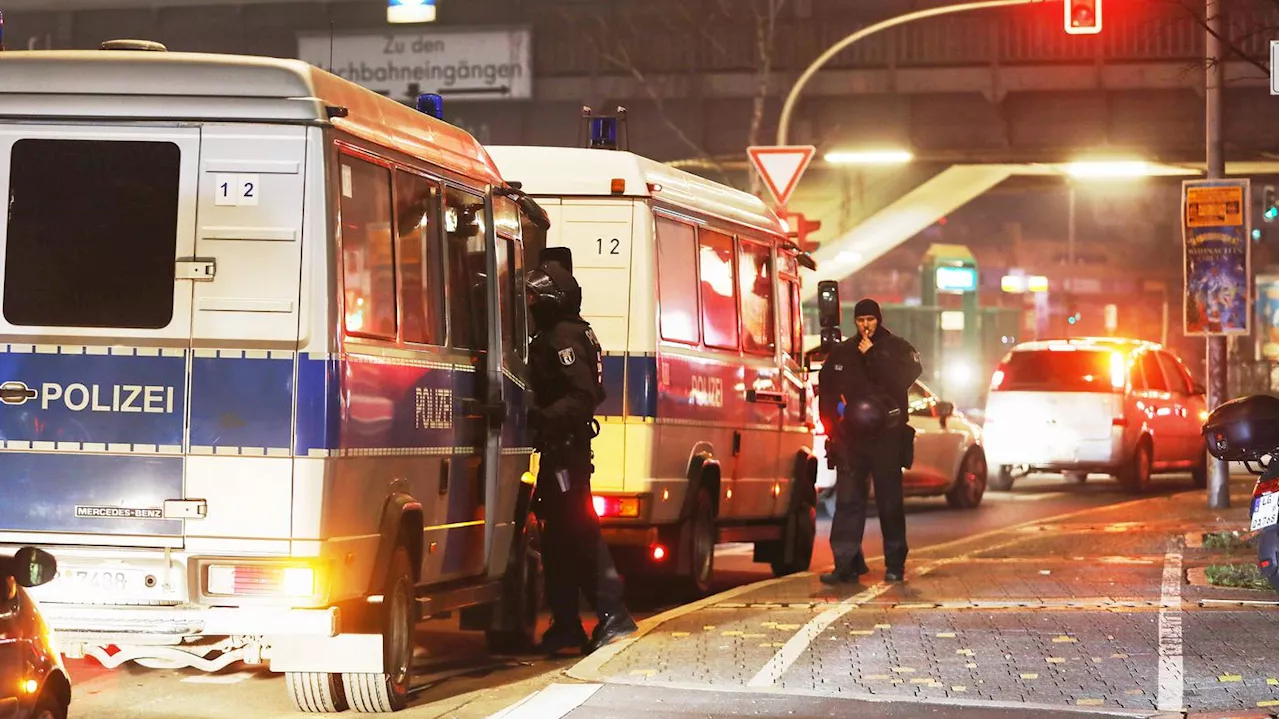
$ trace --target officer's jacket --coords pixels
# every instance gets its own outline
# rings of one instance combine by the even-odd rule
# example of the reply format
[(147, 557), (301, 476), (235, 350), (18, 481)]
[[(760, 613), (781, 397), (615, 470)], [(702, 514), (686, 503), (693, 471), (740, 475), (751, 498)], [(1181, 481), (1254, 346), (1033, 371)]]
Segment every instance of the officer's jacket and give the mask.
[[(863, 357), (869, 379), (889, 396), (905, 418), (908, 410), (908, 391), (922, 372), (919, 354), (911, 344), (904, 339), (893, 334), (881, 324), (871, 337), (872, 347)], [(858, 352), (856, 342), (853, 346), (853, 352)]]
[(855, 341), (850, 339), (837, 344), (832, 348), (819, 373), (818, 406), (819, 416), (830, 437), (843, 439), (842, 424), (839, 411), (839, 404), (849, 399), (874, 393), (875, 389), (868, 376), (863, 359)]
[(529, 361), (535, 401), (536, 430), (544, 434), (565, 432), (575, 435), (585, 430), (593, 418), (596, 409), (605, 397), (602, 379), (602, 350), (589, 324), (576, 315), (556, 322), (554, 326), (537, 334), (531, 341)]

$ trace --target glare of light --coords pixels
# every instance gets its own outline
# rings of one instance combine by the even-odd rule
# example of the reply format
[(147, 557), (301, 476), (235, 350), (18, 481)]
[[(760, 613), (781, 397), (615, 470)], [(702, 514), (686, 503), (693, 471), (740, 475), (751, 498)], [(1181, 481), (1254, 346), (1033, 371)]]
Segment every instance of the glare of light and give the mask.
[(665, 501), (669, 500), (670, 496), (670, 493), (668, 489), (664, 489), (662, 493), (662, 500)]
[(731, 263), (721, 260), (715, 249), (703, 245), (701, 252), (700, 273), (702, 282), (707, 285), (718, 295), (731, 299), (734, 295), (733, 280), (733, 272)]
[(1138, 160), (1099, 160), (1070, 162), (1061, 167), (1068, 176), (1084, 179), (1127, 179), (1159, 176), (1199, 174), (1194, 170)]
[(33, 694), (37, 691), (39, 686), (37, 680), (33, 679), (27, 679), (22, 682), (22, 689), (25, 694)]
[(388, 0), (386, 17), (388, 23), (395, 24), (435, 22), (436, 18), (435, 0)]
[(860, 261), (863, 255), (859, 252), (846, 250), (841, 252), (837, 255), (836, 260), (839, 263), (854, 263)]
[(851, 151), (835, 151), (824, 154), (824, 159), (828, 164), (874, 165), (893, 165), (904, 164), (913, 160), (913, 154), (909, 151), (898, 149), (887, 149), (883, 150)]
[(1126, 382), (1126, 365), (1124, 355), (1118, 352), (1112, 352), (1110, 356), (1110, 367), (1111, 383), (1114, 389), (1124, 389)]
[(991, 389), (995, 390), (1000, 388), (1005, 378), (1005, 372), (998, 369), (993, 373), (991, 383)]
[(605, 498), (598, 496), (592, 496), (592, 503), (594, 511), (597, 516), (603, 516), (605, 512)]
[(1047, 276), (1029, 276), (1027, 279), (1027, 287), (1028, 291), (1034, 293), (1047, 292), (1049, 288)]
[(661, 545), (656, 545), (652, 547), (651, 554), (652, 558), (656, 561), (662, 561), (666, 556), (666, 549)]
[(283, 587), (286, 594), (292, 596), (308, 596), (313, 594), (315, 590), (315, 571), (309, 567), (286, 567), (283, 571)]
[(1001, 278), (1001, 288), (1003, 292), (1010, 293), (1022, 293), (1026, 291), (1027, 287), (1027, 282), (1025, 277), (1020, 275), (1006, 275)]
[(1208, 410), (1200, 410), (1199, 415), (1199, 419), (1202, 423), (1208, 420), (1209, 414)]
[(779, 222), (784, 230), (784, 232), (789, 234), (791, 232), (791, 228), (789, 223), (787, 219), (779, 217)]
[(959, 387), (968, 386), (972, 381), (974, 376), (972, 368), (967, 362), (951, 362), (944, 370), (944, 376), (949, 389), (955, 389)]

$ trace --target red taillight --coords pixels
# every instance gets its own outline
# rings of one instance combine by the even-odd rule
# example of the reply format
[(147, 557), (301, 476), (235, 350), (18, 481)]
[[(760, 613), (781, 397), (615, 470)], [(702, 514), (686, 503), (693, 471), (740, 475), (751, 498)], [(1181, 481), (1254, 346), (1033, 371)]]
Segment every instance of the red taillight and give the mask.
[(653, 545), (649, 553), (654, 561), (662, 561), (666, 558), (667, 554), (666, 548), (661, 545)]
[(624, 497), (592, 496), (592, 506), (597, 516), (602, 518), (609, 517), (634, 518), (639, 517), (639, 499), (635, 497)]
[(1124, 417), (1114, 417), (1112, 420), (1112, 426), (1121, 427), (1127, 426), (1127, 419)]
[(991, 391), (995, 391), (1000, 390), (1005, 378), (1005, 372), (1003, 368), (1000, 368), (995, 371), (992, 376), (990, 388)]
[(1255, 498), (1264, 494), (1280, 491), (1280, 480), (1277, 478), (1270, 478), (1268, 479), (1260, 479), (1255, 485), (1253, 496)]

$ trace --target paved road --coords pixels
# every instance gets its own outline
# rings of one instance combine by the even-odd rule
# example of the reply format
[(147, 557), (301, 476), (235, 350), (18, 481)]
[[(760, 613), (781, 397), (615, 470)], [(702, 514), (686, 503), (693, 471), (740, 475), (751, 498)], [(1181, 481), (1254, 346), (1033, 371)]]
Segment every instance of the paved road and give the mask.
[[(107, 672), (91, 660), (69, 662), (75, 688), (71, 716), (96, 719), (219, 719), (249, 716), (263, 718), (294, 717), (281, 678), (269, 673), (235, 665), (216, 675), (205, 675), (187, 670), (150, 670), (132, 667)], [(555, 671), (571, 665), (571, 660), (551, 660), (539, 657), (493, 658), (485, 654), (483, 638), (477, 634), (458, 632), (453, 620), (435, 620), (420, 627), (420, 645), (429, 648), (418, 660), (420, 683), (407, 717), (485, 716), (554, 681)], [(950, 510), (941, 498), (909, 501), (909, 534), (913, 547), (918, 548), (968, 537), (1040, 518), (1128, 500), (1113, 481), (1099, 478), (1081, 486), (1069, 483), (1056, 476), (1021, 480), (1010, 494), (992, 493), (977, 511)], [(749, 548), (730, 545), (717, 551), (717, 591), (772, 577), (767, 567), (751, 563)], [(867, 524), (867, 549), (870, 557), (880, 554), (878, 522), (872, 517)], [(816, 551), (813, 568), (820, 571), (830, 565), (830, 551), (823, 538)], [(1171, 477), (1157, 484), (1157, 493), (1186, 488), (1186, 477)], [(649, 616), (670, 607), (652, 603), (635, 607), (637, 616)], [(467, 710), (455, 713), (451, 708), (470, 700)], [(829, 522), (822, 520), (819, 530), (824, 538)], [(484, 695), (484, 702), (473, 702), (474, 694)]]

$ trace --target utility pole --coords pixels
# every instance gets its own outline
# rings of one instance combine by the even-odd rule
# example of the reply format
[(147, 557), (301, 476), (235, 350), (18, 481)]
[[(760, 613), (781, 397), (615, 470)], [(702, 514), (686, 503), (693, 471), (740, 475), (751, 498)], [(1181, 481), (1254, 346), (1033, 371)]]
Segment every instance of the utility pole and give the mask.
[[(1205, 74), (1206, 128), (1206, 143), (1207, 179), (1222, 179), (1225, 174), (1225, 159), (1223, 154), (1222, 117), (1223, 54), (1220, 38), (1222, 32), (1221, 11), (1221, 0), (1206, 0)], [(1227, 341), (1225, 336), (1208, 336), (1206, 340), (1206, 384), (1208, 409), (1211, 411), (1227, 400)], [(1226, 508), (1230, 506), (1229, 491), (1229, 464), (1211, 456), (1207, 458), (1208, 478), (1208, 506), (1212, 508)]]

